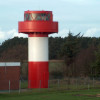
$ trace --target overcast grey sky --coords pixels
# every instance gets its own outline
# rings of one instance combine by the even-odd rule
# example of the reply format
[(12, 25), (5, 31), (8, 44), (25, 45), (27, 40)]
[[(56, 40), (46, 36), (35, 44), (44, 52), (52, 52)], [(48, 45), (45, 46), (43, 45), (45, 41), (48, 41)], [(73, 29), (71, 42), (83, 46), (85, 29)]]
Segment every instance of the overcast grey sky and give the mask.
[(100, 35), (100, 0), (0, 0), (0, 42), (4, 41), (5, 39), (12, 38), (15, 36), (21, 36), (26, 37), (28, 36), (26, 35), (21, 34), (19, 35), (18, 32), (18, 21), (23, 21), (24, 17), (24, 11), (29, 10), (48, 10), (53, 11), (54, 21), (58, 21), (59, 23), (59, 32), (58, 34), (54, 34), (51, 36), (59, 36), (63, 37), (68, 35), (66, 34), (70, 31), (69, 30), (73, 33), (76, 34), (80, 32), (86, 36), (94, 37), (92, 36), (99, 37)]

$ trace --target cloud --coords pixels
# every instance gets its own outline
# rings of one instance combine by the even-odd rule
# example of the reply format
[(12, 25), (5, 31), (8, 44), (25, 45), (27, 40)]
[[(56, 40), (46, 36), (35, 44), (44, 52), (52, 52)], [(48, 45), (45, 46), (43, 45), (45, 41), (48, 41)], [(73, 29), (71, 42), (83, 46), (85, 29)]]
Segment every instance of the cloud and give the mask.
[(67, 29), (61, 29), (63, 30), (59, 31), (58, 35), (61, 37), (65, 37), (68, 36), (69, 30)]
[(90, 37), (94, 37), (95, 35), (95, 37), (99, 35), (97, 34), (100, 33), (100, 28), (92, 28), (88, 29), (85, 33), (84, 36)]
[(7, 34), (10, 35), (10, 38), (17, 37), (27, 37), (27, 34), (19, 33), (14, 29), (7, 32)]
[(0, 39), (4, 39), (4, 32), (0, 31)]
[(51, 34), (48, 36), (57, 37), (64, 37), (68, 36), (69, 30), (67, 29), (63, 29), (57, 33)]
[[(100, 28), (90, 28), (88, 29), (87, 29), (83, 36), (86, 37), (99, 37), (100, 35), (99, 36), (100, 30)], [(70, 30), (68, 29), (62, 29), (62, 30), (58, 32), (58, 35), (57, 33), (49, 35), (49, 36), (56, 37), (63, 37), (61, 38), (67, 37)], [(70, 31), (73, 33), (74, 36), (76, 33), (76, 31), (72, 29), (74, 31)], [(83, 33), (82, 32), (82, 34), (83, 34)]]
[(5, 31), (0, 30), (0, 42), (2, 42), (7, 39), (10, 39), (16, 37), (24, 37), (24, 38), (28, 36), (26, 34), (18, 33), (15, 29), (11, 29), (13, 30)]

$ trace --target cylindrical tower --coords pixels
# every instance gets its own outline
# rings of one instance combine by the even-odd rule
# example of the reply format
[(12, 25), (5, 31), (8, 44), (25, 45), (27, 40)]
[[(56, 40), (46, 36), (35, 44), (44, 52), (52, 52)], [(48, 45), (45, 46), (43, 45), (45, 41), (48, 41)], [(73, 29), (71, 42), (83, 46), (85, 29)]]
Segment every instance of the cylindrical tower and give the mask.
[(29, 11), (29, 10), (24, 12), (24, 21), (18, 23), (18, 29), (19, 33), (23, 33), (28, 34), (28, 88), (48, 88), (49, 73), (48, 62), (48, 35), (52, 33), (57, 33), (58, 31), (58, 22), (53, 22), (53, 18), (52, 11)]

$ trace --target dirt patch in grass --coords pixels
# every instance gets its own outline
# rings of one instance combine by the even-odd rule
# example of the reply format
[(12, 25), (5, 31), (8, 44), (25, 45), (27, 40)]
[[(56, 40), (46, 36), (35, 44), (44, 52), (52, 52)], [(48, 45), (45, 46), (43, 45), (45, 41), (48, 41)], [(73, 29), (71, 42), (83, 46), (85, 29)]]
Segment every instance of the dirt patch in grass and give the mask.
[(49, 98), (49, 96), (42, 96), (42, 98)]
[(97, 94), (96, 97), (100, 97), (100, 94)]
[(77, 94), (73, 96), (83, 96), (94, 97), (100, 97), (100, 94), (93, 95), (89, 94)]

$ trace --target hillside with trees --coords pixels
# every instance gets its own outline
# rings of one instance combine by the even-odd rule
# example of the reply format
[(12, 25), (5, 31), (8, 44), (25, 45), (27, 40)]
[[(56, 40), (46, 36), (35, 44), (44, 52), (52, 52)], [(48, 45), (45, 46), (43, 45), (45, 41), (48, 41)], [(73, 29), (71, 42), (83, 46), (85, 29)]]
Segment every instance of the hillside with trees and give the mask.
[(28, 41), (27, 43), (28, 39), (26, 38), (21, 38), (15, 37), (12, 39), (10, 39), (3, 42), (1, 46), (0, 44), (0, 61), (16, 61), (27, 60), (27, 57), (28, 53), (27, 55), (28, 51)]
[[(79, 33), (76, 35), (74, 35), (70, 32), (69, 32), (67, 37), (63, 38), (59, 37), (49, 37), (49, 59), (52, 60), (56, 59), (57, 60), (64, 60), (66, 65), (65, 69), (64, 67), (64, 73), (63, 71), (64, 76), (74, 77), (81, 76), (100, 76), (100, 38), (92, 37), (84, 37), (79, 34), (81, 33)], [(0, 46), (0, 61), (19, 61), (28, 60), (28, 39), (26, 38), (21, 38), (15, 37), (12, 39), (10, 39), (3, 42)]]

